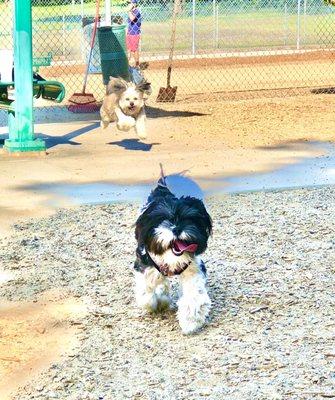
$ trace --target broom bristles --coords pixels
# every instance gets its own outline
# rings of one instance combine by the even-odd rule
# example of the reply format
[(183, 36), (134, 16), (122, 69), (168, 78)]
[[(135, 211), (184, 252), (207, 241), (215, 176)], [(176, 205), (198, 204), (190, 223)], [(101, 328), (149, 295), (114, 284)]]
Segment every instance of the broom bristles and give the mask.
[(70, 112), (77, 113), (89, 113), (98, 112), (100, 108), (100, 106), (95, 102), (96, 103), (77, 104), (71, 104), (67, 107)]
[(95, 96), (94, 98), (93, 94), (74, 93), (69, 99), (68, 101), (71, 103), (80, 105), (83, 104), (88, 104), (95, 103), (96, 101)]

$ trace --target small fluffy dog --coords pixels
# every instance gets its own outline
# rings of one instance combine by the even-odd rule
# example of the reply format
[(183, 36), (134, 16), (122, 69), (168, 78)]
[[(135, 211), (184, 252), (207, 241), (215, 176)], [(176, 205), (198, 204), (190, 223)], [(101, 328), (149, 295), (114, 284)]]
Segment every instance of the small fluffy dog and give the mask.
[(146, 118), (144, 106), (145, 95), (150, 95), (151, 91), (151, 83), (144, 81), (137, 85), (131, 82), (128, 82), (120, 78), (114, 78), (112, 76), (107, 87), (107, 91), (100, 110), (101, 120), (101, 127), (104, 129), (108, 127), (109, 123), (116, 122), (118, 130), (127, 131), (134, 127), (137, 134), (141, 139), (145, 139), (147, 135), (146, 136), (145, 120)]
[(188, 196), (177, 197), (168, 189), (167, 180), (162, 171), (162, 176), (157, 186), (150, 194), (146, 204), (136, 222), (135, 236), (138, 243), (136, 252), (135, 271), (135, 296), (137, 304), (141, 307), (150, 312), (166, 309), (170, 307), (169, 286), (169, 277), (179, 275), (182, 293), (178, 301), (178, 310), (177, 315), (183, 334), (190, 334), (202, 327), (210, 310), (211, 302), (206, 289), (206, 268), (200, 256), (206, 249), (208, 239), (212, 232), (212, 221), (203, 203), (200, 199)]

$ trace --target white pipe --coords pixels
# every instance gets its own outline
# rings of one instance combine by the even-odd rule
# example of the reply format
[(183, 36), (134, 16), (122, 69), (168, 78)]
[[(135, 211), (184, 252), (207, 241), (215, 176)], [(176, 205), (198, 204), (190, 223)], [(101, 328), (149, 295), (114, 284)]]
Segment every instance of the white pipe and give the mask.
[(65, 17), (63, 14), (62, 19), (62, 40), (63, 44), (62, 48), (63, 47), (62, 51), (64, 58), (65, 56), (65, 48), (66, 36)]
[(284, 45), (286, 46), (288, 43), (288, 17), (287, 2), (285, 2), (284, 9)]
[(105, 0), (105, 25), (107, 26), (111, 26), (111, 0)]
[(216, 46), (214, 47), (218, 48), (219, 46), (219, 4), (217, 4), (216, 9), (216, 31), (215, 44)]
[(304, 44), (306, 47), (306, 26), (307, 20), (306, 22), (307, 6), (307, 0), (304, 0)]
[(196, 0), (192, 0), (192, 55), (195, 56), (195, 22), (195, 10)]
[(214, 49), (216, 46), (216, 0), (213, 0), (213, 26), (214, 28), (213, 37), (214, 35), (213, 39)]
[(297, 33), (297, 42), (296, 47), (298, 51), (300, 48), (300, 24), (301, 6), (301, 1), (299, 0), (297, 0)]

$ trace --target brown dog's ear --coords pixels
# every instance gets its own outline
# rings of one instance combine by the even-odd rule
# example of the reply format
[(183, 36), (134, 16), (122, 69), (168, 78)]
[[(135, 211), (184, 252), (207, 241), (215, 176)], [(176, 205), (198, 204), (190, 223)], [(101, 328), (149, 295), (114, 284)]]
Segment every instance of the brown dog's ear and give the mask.
[(144, 80), (142, 81), (136, 85), (136, 89), (141, 92), (144, 93), (151, 93), (151, 83)]
[(107, 95), (114, 93), (118, 95), (127, 89), (127, 82), (121, 78), (118, 78), (110, 77), (110, 80), (107, 86)]

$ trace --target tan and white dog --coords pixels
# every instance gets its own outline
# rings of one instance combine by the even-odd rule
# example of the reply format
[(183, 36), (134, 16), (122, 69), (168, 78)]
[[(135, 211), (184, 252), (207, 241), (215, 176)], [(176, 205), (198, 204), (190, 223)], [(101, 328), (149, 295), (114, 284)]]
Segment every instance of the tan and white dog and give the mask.
[(108, 85), (107, 86), (107, 91), (100, 110), (101, 120), (101, 128), (104, 129), (108, 127), (109, 123), (116, 122), (117, 128), (122, 131), (128, 131), (132, 128), (135, 128), (135, 130), (140, 139), (145, 139), (147, 135), (146, 134), (145, 119), (146, 121), (145, 106), (145, 100), (151, 93), (151, 83), (144, 81), (137, 85), (131, 82), (128, 82), (120, 78), (111, 77)]

